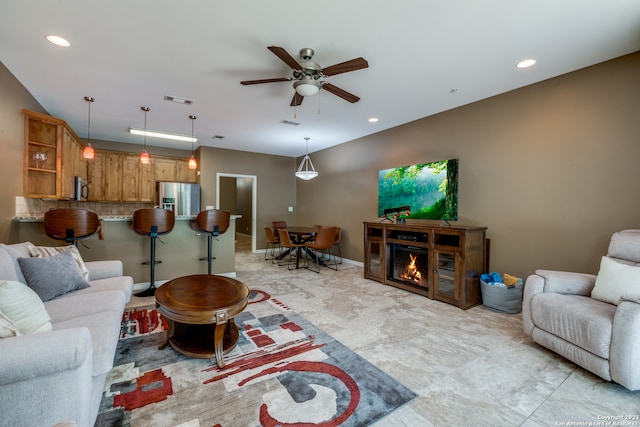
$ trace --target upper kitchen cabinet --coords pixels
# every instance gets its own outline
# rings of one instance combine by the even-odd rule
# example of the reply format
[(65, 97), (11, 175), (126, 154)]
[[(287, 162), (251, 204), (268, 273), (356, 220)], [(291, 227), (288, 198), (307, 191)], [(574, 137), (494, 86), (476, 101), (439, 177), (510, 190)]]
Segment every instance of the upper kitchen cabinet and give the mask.
[(197, 171), (188, 168), (188, 159), (174, 158), (160, 158), (156, 157), (155, 170), (155, 180), (158, 181), (174, 182), (195, 183), (197, 182)]
[(25, 127), (24, 132), (25, 144), (23, 188), (24, 197), (62, 199), (74, 197), (74, 176), (80, 176), (86, 178), (86, 161), (82, 156), (83, 145), (77, 136), (64, 120), (54, 118), (45, 114), (24, 110), (24, 119)]

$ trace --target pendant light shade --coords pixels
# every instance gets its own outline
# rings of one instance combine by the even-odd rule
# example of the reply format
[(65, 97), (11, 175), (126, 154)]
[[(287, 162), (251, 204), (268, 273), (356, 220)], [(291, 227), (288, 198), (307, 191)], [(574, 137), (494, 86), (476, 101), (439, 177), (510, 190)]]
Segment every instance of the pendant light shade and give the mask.
[(188, 115), (191, 120), (192, 128), (191, 127), (192, 147), (192, 153), (190, 158), (188, 161), (188, 168), (192, 170), (198, 169), (197, 168), (197, 162), (194, 155), (194, 147), (193, 143), (194, 137), (194, 122), (196, 118), (197, 120), (197, 116), (193, 115)]
[(91, 145), (91, 137), (90, 133), (91, 123), (91, 103), (95, 101), (95, 98), (87, 96), (83, 97), (88, 103), (88, 125), (87, 144), (84, 148), (82, 154), (84, 159), (94, 159), (95, 155), (94, 149)]
[(295, 174), (299, 178), (305, 180), (310, 180), (318, 176), (318, 172), (316, 171), (310, 158), (308, 154), (308, 143), (309, 137), (305, 137), (306, 143), (307, 144), (306, 149), (306, 153), (304, 157)]
[(146, 139), (147, 117), (147, 112), (151, 110), (150, 109), (149, 107), (142, 106), (141, 109), (144, 113), (144, 127), (145, 131), (144, 138), (144, 145), (143, 150), (140, 156), (140, 163), (143, 164), (149, 164), (150, 162), (150, 158), (149, 154), (146, 149)]

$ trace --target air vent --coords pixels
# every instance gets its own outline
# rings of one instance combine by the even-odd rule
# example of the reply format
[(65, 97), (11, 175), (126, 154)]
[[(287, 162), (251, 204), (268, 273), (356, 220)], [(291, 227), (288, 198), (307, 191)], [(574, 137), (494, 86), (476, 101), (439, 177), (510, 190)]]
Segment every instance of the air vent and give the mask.
[(297, 126), (300, 124), (300, 123), (287, 120), (281, 120), (280, 123), (288, 125)]
[(216, 139), (221, 140), (225, 138), (224, 136), (220, 135), (214, 135), (213, 134), (212, 139)]
[(165, 95), (164, 97), (164, 101), (165, 100), (182, 104), (190, 105), (193, 104), (193, 101), (185, 98), (183, 98), (172, 96)]

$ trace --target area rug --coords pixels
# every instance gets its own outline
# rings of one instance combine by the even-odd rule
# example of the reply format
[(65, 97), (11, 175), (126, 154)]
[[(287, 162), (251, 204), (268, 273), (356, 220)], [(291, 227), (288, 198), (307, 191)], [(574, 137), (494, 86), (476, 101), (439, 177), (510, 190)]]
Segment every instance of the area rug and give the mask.
[(417, 395), (337, 341), (264, 291), (251, 290), (248, 308), (234, 319), (240, 331), (240, 339), (236, 347), (224, 356), (225, 368), (219, 369), (214, 359), (198, 359), (186, 357), (169, 346), (161, 350), (157, 349), (165, 337), (166, 321), (153, 307), (144, 307), (125, 312), (113, 370), (107, 380), (96, 427), (135, 426), (171, 427), (308, 426), (368, 426), (413, 399)]

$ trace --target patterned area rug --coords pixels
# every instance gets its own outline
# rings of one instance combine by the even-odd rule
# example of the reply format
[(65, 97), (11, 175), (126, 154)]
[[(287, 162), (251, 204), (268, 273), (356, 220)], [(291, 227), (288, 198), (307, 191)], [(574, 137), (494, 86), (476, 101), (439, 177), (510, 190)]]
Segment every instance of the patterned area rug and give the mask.
[(263, 291), (251, 290), (248, 308), (234, 319), (240, 331), (240, 339), (236, 347), (225, 355), (225, 367), (219, 370), (214, 359), (198, 359), (186, 357), (168, 346), (162, 350), (157, 349), (165, 337), (166, 321), (153, 307), (124, 312), (121, 337), (115, 358), (114, 367), (107, 380), (96, 427), (119, 426), (189, 427), (288, 426), (368, 426), (417, 396), (399, 383)]

